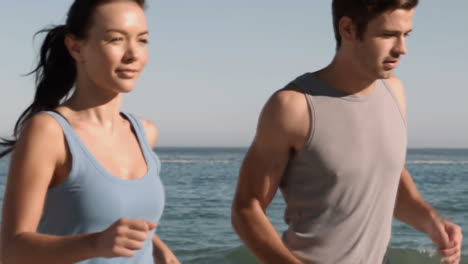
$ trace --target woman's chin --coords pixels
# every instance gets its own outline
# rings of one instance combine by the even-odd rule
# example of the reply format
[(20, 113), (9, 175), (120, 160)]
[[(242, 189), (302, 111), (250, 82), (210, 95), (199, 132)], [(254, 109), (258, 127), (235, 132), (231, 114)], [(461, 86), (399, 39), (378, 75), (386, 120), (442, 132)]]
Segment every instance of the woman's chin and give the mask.
[(128, 93), (134, 90), (135, 82), (135, 80), (119, 80), (119, 81), (115, 83), (114, 88), (117, 92), (122, 93)]

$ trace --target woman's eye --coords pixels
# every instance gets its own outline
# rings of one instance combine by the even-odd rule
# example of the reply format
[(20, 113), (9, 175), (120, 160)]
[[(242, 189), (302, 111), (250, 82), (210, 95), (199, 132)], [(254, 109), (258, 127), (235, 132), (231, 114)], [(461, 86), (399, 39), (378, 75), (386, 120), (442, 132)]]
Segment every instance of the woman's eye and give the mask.
[(146, 44), (150, 43), (149, 42), (148, 39), (141, 39), (140, 42)]
[(123, 38), (121, 37), (114, 37), (116, 38), (111, 38), (111, 40), (109, 41), (114, 42), (118, 42), (123, 41)]

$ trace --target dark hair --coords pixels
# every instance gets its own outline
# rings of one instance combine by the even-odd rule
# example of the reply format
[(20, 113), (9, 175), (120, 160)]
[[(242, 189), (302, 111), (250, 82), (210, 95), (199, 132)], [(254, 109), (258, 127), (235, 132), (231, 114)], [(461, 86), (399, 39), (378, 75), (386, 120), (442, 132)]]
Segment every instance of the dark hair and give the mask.
[(338, 27), (340, 19), (345, 16), (350, 17), (356, 27), (358, 38), (362, 39), (364, 33), (370, 21), (383, 12), (391, 10), (402, 9), (410, 10), (414, 8), (418, 5), (419, 0), (333, 0), (332, 5), (333, 23), (338, 50), (341, 45), (341, 38)]
[[(47, 33), (40, 50), (39, 61), (36, 68), (28, 74), (35, 74), (36, 86), (35, 96), (33, 101), (20, 116), (15, 125), (13, 134), (14, 140), (2, 139), (0, 145), (8, 148), (0, 153), (0, 158), (11, 152), (14, 148), (18, 137), (25, 123), (38, 112), (48, 110), (52, 110), (58, 106), (70, 93), (76, 81), (77, 74), (75, 61), (69, 53), (64, 43), (65, 37), (69, 34), (79, 39), (86, 39), (88, 31), (92, 24), (92, 16), (95, 9), (100, 5), (105, 3), (112, 2), (112, 0), (75, 0), (68, 12), (66, 23), (67, 24), (41, 30), (33, 36), (43, 33)], [(132, 0), (144, 9), (145, 6), (145, 0)]]

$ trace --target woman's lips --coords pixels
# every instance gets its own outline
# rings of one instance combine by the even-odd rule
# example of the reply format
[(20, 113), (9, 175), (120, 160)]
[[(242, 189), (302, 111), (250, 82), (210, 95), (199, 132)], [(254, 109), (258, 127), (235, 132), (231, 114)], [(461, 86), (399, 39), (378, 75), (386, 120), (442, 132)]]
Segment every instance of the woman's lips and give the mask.
[(120, 70), (116, 70), (117, 75), (121, 78), (127, 79), (131, 79), (136, 77), (138, 73), (138, 71), (137, 70), (127, 69), (122, 69)]

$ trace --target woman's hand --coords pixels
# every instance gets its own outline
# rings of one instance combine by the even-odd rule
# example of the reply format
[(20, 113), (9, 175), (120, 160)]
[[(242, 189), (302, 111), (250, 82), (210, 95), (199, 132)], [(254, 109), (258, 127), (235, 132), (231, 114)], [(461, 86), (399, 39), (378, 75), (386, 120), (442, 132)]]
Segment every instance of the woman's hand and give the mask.
[(180, 264), (180, 263), (175, 255), (170, 250), (166, 252), (159, 256), (158, 257), (155, 253), (154, 255), (155, 263), (158, 264)]
[(154, 260), (156, 264), (180, 264), (179, 260), (177, 258), (174, 254), (165, 243), (161, 240), (159, 238), (156, 234), (153, 237), (153, 252)]
[(155, 229), (156, 224), (145, 220), (141, 220), (121, 218), (113, 224), (107, 229), (97, 234), (96, 241), (96, 248), (98, 255), (106, 258), (121, 257), (130, 257), (134, 256), (136, 250), (138, 250), (142, 248), (151, 230)]

